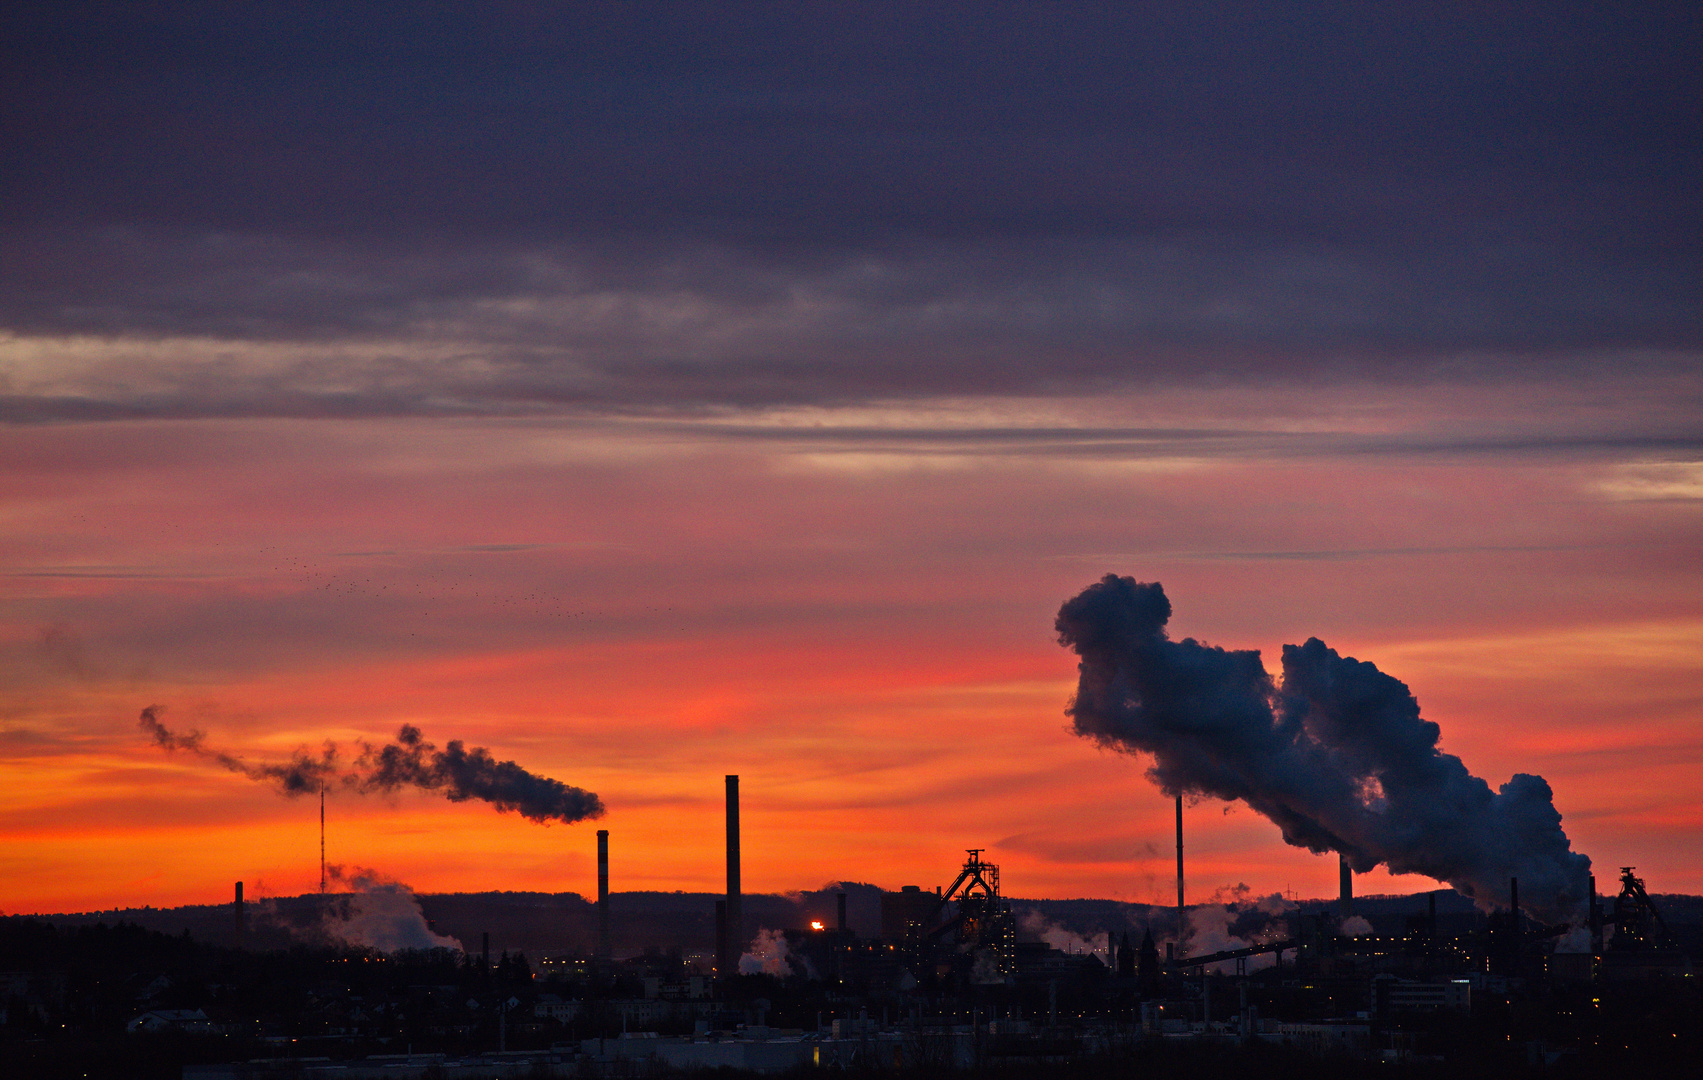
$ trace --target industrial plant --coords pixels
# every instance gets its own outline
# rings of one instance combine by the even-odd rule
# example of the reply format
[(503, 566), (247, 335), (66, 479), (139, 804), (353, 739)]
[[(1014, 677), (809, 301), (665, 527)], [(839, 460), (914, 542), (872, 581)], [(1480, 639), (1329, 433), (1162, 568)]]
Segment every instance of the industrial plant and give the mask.
[[(603, 817), (600, 797), (451, 739), (441, 750), (409, 724), (388, 744), (257, 763), (164, 724), (151, 706), (138, 725), (162, 751), (190, 755), (290, 795), (320, 796), (320, 891), (251, 903), (238, 881), (228, 905), (0, 920), (0, 1074), (166, 1076), (174, 1078), (632, 1076), (696, 1070), (926, 1072), (968, 1070), (1024, 1076), (1115, 1074), (1147, 1068), (1194, 1075), (1268, 1069), (1316, 1075), (1359, 1068), (1494, 1076), (1693, 1064), (1703, 1053), (1703, 1007), (1694, 968), (1703, 952), (1703, 898), (1650, 895), (1635, 866), (1622, 866), (1616, 893), (1600, 895), (1589, 857), (1573, 850), (1543, 777), (1518, 773), (1496, 790), (1447, 752), (1404, 683), (1315, 639), (1283, 649), (1281, 679), (1267, 673), (1258, 654), (1169, 638), (1170, 602), (1159, 585), (1108, 574), (1060, 607), (1057, 640), (1078, 655), (1079, 685), (1066, 710), (1078, 735), (1150, 763), (1147, 775), (1175, 805), (1175, 905), (1026, 899), (975, 836), (937, 868), (937, 882), (884, 889), (846, 878), (814, 893), (779, 896), (744, 892), (740, 776), (725, 776), (725, 890), (719, 894), (620, 892), (620, 833), (596, 830), (596, 901), (565, 893), (416, 895), (400, 882), (325, 864), (325, 793), (417, 789), (561, 824)], [(1337, 860), (1338, 896), (1303, 902), (1280, 896), (1189, 904), (1184, 807), (1190, 798), (1242, 803), (1271, 821), (1288, 845)], [(1355, 896), (1355, 875), (1380, 866), (1449, 886), (1413, 896)], [(771, 871), (787, 853), (756, 853)]]
[[(153, 965), (128, 976), (127, 1052), (184, 1078), (626, 1076), (721, 1068), (766, 1072), (826, 1069), (905, 1072), (969, 1070), (1039, 1076), (1176, 1054), (1286, 1055), (1328, 1065), (1374, 1062), (1390, 1068), (1562, 1069), (1695, 1051), (1701, 1017), (1693, 960), (1702, 927), (1688, 920), (1678, 934), (1633, 867), (1622, 868), (1617, 894), (1599, 899), (1593, 879), (1581, 888), (1591, 899), (1582, 923), (1543, 923), (1520, 908), (1518, 881), (1508, 881), (1509, 906), (1482, 910), (1449, 889), (1407, 898), (1355, 897), (1346, 860), (1338, 898), (1265, 912), (1186, 903), (1182, 800), (1177, 800), (1177, 906), (1122, 905), (1085, 918), (1060, 902), (1013, 901), (987, 848), (967, 848), (948, 884), (858, 891), (855, 927), (849, 885), (794, 900), (742, 893), (739, 777), (726, 777), (726, 894), (681, 896), (661, 920), (631, 895), (612, 892), (611, 831), (596, 832), (597, 899), (550, 938), (503, 923), (495, 905), (471, 913), (498, 923), (498, 949), (444, 898), (334, 892), (256, 908), (237, 882), (231, 903), (202, 912), (216, 920), (150, 944)], [(18, 1033), (47, 1025), (77, 997), (76, 976), (18, 944), (42, 924), (9, 919), (5, 1025), (8, 1061), (29, 1063)], [(307, 948), (304, 941), (360, 906), (420, 925), (389, 946)], [(141, 928), (88, 924), (56, 930), (69, 953), (98, 938), (110, 958), (140, 945)], [(1203, 949), (1197, 923), (1208, 910), (1236, 915), (1236, 947)], [(207, 942), (196, 967), (163, 955), (190, 949), (195, 937)], [(79, 1008), (122, 1008), (107, 987)], [(283, 950), (262, 939), (288, 931), (298, 936)]]

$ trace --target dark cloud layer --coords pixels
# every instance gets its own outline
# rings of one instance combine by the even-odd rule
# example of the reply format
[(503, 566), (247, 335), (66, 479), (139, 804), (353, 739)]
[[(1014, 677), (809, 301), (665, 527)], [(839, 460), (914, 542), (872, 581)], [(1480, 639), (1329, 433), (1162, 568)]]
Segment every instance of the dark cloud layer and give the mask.
[[(1613, 15), (1594, 5), (1237, 5), (1211, 12), (1104, 5), (420, 5), (40, 5), (0, 30), (0, 327), (20, 332), (314, 343), (348, 376), (333, 386), (306, 360), (259, 380), (238, 368), (169, 369), (143, 388), (84, 388), (8, 401), (11, 418), (182, 414), (339, 414), (847, 400), (936, 393), (1032, 393), (1204, 376), (1572, 374), (1602, 362), (1693, 367), (1703, 331), (1697, 269), (1703, 249), (1703, 80), (1697, 15), (1684, 4)], [(402, 341), (395, 357), (348, 356), (329, 346), (354, 339)]]
[(1278, 825), (1286, 842), (1317, 852), (1340, 852), (1359, 873), (1384, 864), (1394, 873), (1418, 873), (1446, 882), (1484, 904), (1508, 905), (1511, 878), (1519, 878), (1523, 907), (1549, 920), (1577, 917), (1585, 898), (1590, 859), (1572, 851), (1549, 787), (1541, 776), (1517, 773), (1497, 791), (1468, 771), (1461, 759), (1438, 749), (1439, 725), (1421, 718), (1418, 703), (1405, 685), (1368, 663), (1341, 656), (1317, 639), (1283, 647), (1282, 682), (1275, 685), (1256, 651), (1222, 649), (1188, 638), (1172, 642), (1165, 631), (1172, 607), (1161, 586), (1108, 575), (1061, 606), (1056, 623), (1060, 641), (1080, 656), (1078, 691), (1068, 710), (1078, 733), (1119, 750), (1153, 755), (1150, 776), (1167, 792), (1241, 801)]

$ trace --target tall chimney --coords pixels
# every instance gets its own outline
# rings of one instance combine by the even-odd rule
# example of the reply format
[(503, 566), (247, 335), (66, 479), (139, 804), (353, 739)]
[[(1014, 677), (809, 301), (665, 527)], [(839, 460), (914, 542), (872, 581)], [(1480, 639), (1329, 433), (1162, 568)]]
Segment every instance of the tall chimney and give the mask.
[(243, 882), (236, 881), (234, 889), (234, 946), (240, 950), (243, 946), (245, 923), (244, 887)]
[(1513, 920), (1513, 924), (1516, 929), (1520, 926), (1520, 913), (1517, 877), (1510, 877), (1510, 910)]
[(1340, 915), (1345, 920), (1353, 915), (1353, 903), (1352, 870), (1344, 854), (1339, 853)]
[(1179, 792), (1175, 799), (1177, 882), (1177, 947), (1176, 954), (1179, 959), (1183, 956), (1182, 945), (1186, 924), (1185, 919), (1183, 839), (1183, 803), (1182, 796)]
[(608, 830), (597, 830), (598, 856), (598, 898), (599, 932), (598, 959), (609, 960), (612, 955), (609, 902), (609, 871)]
[(719, 978), (726, 978), (732, 974), (728, 960), (727, 951), (728, 934), (727, 929), (727, 907), (725, 899), (717, 899), (715, 903), (715, 938), (716, 972)]
[(837, 895), (837, 911), (838, 915), (837, 928), (842, 933), (847, 930), (847, 893), (841, 890)]
[(1603, 933), (1602, 912), (1598, 900), (1594, 874), (1588, 877), (1588, 917), (1593, 953), (1601, 953), (1603, 949)]
[(726, 947), (729, 970), (735, 967), (743, 951), (744, 943), (741, 896), (739, 806), (739, 776), (730, 773), (726, 778), (726, 858), (727, 862), (726, 931)]

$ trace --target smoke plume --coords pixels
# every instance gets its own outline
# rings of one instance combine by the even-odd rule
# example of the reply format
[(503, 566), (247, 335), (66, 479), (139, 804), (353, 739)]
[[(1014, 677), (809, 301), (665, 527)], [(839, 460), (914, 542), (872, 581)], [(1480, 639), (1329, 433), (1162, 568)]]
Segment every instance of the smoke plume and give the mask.
[[(1186, 938), (1189, 956), (1198, 956), (1246, 948), (1291, 936), (1285, 921), (1267, 918), (1260, 924), (1261, 932), (1249, 933), (1242, 927), (1249, 921), (1235, 905), (1212, 903), (1191, 907), (1187, 914), (1188, 927)], [(1262, 953), (1243, 958), (1241, 962), (1244, 971), (1254, 971), (1275, 965), (1276, 959), (1273, 953)], [(1236, 961), (1230, 960), (1207, 965), (1208, 972), (1229, 973), (1236, 970)]]
[[(746, 975), (763, 973), (783, 978), (796, 973), (784, 931), (776, 929), (764, 929), (759, 931), (747, 950), (743, 952), (738, 962), (738, 973)], [(808, 960), (800, 957), (803, 961), (808, 972)]]
[(393, 792), (404, 787), (439, 792), (452, 801), (481, 800), (504, 812), (514, 811), (535, 822), (572, 822), (601, 816), (605, 808), (597, 795), (550, 778), (534, 775), (512, 761), (496, 761), (486, 748), (467, 749), (460, 740), (451, 740), (442, 751), (425, 739), (414, 725), (403, 725), (395, 742), (376, 747), (361, 741), (359, 754), (349, 761), (336, 743), (326, 742), (317, 757), (299, 748), (287, 762), (255, 764), (207, 746), (203, 732), (173, 733), (160, 722), (158, 705), (143, 709), (139, 723), (156, 744), (169, 751), (185, 751), (214, 761), (255, 781), (271, 783), (287, 796), (338, 789), (363, 793)]
[(407, 885), (373, 870), (355, 867), (346, 870), (341, 866), (331, 868), (332, 879), (353, 889), (351, 894), (339, 897), (326, 912), (318, 928), (320, 932), (338, 943), (390, 953), (407, 950), (449, 949), (459, 952), (465, 951), (459, 940), (435, 933), (425, 919), (418, 899)]
[(1367, 663), (1340, 656), (1316, 639), (1283, 648), (1281, 685), (1273, 682), (1256, 651), (1227, 650), (1188, 639), (1171, 641), (1164, 630), (1173, 610), (1160, 585), (1109, 574), (1061, 606), (1055, 625), (1061, 642), (1080, 656), (1078, 690), (1068, 709), (1077, 733), (1119, 751), (1152, 755), (1149, 776), (1166, 792), (1241, 801), (1277, 824), (1286, 842), (1318, 853), (1340, 851), (1357, 873), (1384, 864), (1394, 873), (1415, 873), (1441, 880), (1486, 905), (1507, 905), (1511, 876), (1520, 879), (1522, 906), (1539, 918), (1556, 921), (1574, 916), (1583, 906), (1590, 859), (1571, 850), (1548, 784), (1538, 775), (1516, 774), (1497, 791), (1467, 771), (1460, 759), (1437, 749), (1439, 727), (1421, 718), (1418, 704), (1404, 684)]
[[(1100, 955), (1106, 952), (1105, 935), (1088, 938), (1074, 932), (1037, 910), (1032, 908), (1022, 911), (1018, 917), (1018, 928), (1023, 934), (1042, 942), (1052, 948), (1065, 953)], [(1107, 960), (1109, 966), (1116, 961), (1114, 956)]]

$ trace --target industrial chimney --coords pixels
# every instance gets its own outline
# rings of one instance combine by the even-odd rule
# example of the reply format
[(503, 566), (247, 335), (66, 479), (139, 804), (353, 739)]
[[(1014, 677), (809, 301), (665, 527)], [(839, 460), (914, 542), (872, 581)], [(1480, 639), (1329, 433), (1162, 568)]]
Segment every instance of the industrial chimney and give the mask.
[(1587, 888), (1588, 902), (1588, 916), (1591, 939), (1592, 954), (1600, 954), (1603, 950), (1603, 928), (1602, 911), (1598, 899), (1594, 875), (1589, 875)]
[(234, 888), (234, 947), (239, 949), (243, 947), (245, 924), (244, 886), (242, 881), (236, 881)]
[(1177, 935), (1175, 958), (1181, 959), (1183, 955), (1182, 945), (1186, 926), (1185, 915), (1183, 837), (1183, 820), (1182, 816), (1183, 804), (1182, 796), (1179, 792), (1175, 799), (1177, 883)]
[(847, 907), (848, 897), (846, 892), (840, 890), (837, 894), (837, 929), (843, 934), (848, 928)]
[(727, 872), (725, 963), (723, 973), (730, 974), (737, 965), (744, 943), (741, 896), (739, 806), (739, 777), (735, 774), (726, 775), (726, 850)]
[(716, 971), (719, 977), (726, 977), (732, 974), (727, 955), (727, 942), (728, 938), (726, 912), (726, 898), (715, 900), (715, 929)]
[(609, 871), (608, 830), (597, 830), (599, 939), (597, 959), (608, 961), (612, 956), (609, 901)]
[(1340, 893), (1339, 902), (1341, 918), (1346, 919), (1352, 916), (1353, 912), (1352, 898), (1353, 894), (1352, 878), (1353, 874), (1345, 855), (1339, 854), (1339, 875)]

